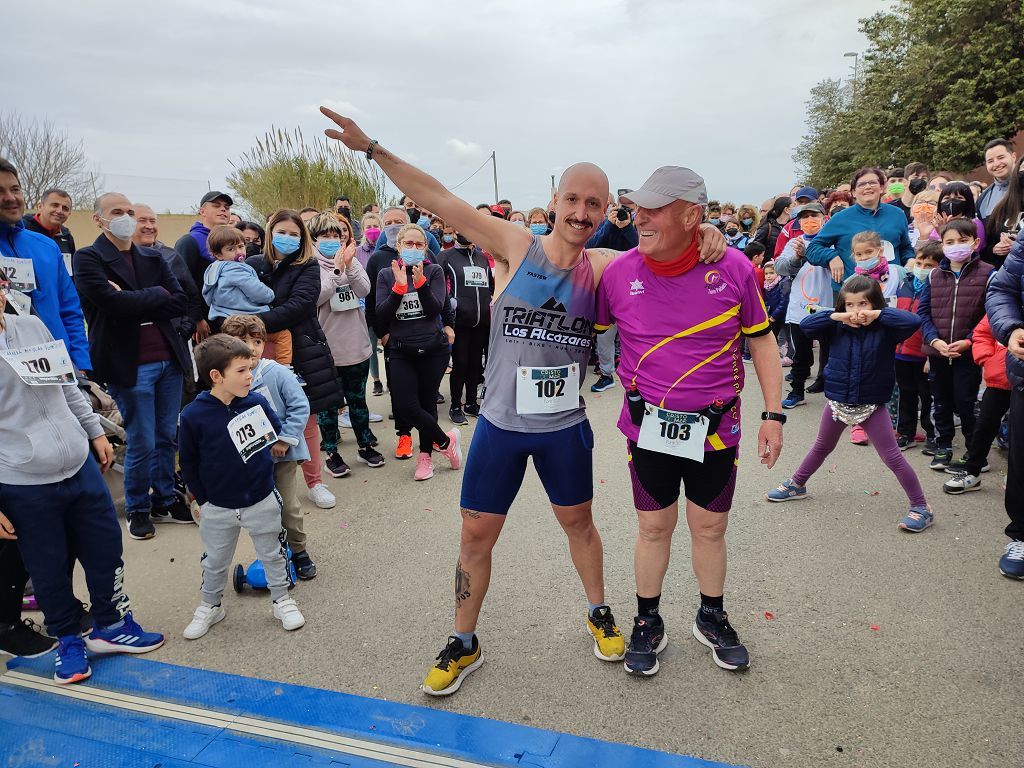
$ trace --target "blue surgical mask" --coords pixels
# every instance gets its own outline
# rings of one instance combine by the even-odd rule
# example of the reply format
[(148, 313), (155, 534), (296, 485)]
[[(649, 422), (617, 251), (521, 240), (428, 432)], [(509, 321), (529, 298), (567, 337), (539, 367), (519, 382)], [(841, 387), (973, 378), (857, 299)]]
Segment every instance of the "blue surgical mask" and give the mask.
[(749, 227), (753, 222), (754, 220), (751, 218), (745, 218), (743, 219), (742, 220), (742, 224)]
[(546, 224), (540, 223), (533, 223), (529, 225), (530, 230), (533, 235), (542, 235), (546, 234), (548, 228)]
[(876, 256), (869, 259), (856, 262), (856, 266), (864, 270), (869, 270), (873, 269), (878, 266), (879, 262), (879, 258)]
[(923, 283), (927, 278), (931, 271), (931, 268), (914, 268), (913, 273), (915, 278), (919, 281)]
[(401, 258), (403, 263), (407, 266), (412, 266), (423, 263), (425, 259), (425, 252), (421, 250), (405, 248), (401, 252)]
[(707, 222), (715, 226), (718, 226), (721, 222), (720, 218), (709, 218)]
[(328, 239), (318, 241), (317, 248), (322, 255), (329, 258), (335, 256), (340, 249), (341, 245), (339, 240)]
[(445, 234), (442, 239), (444, 243), (448, 244), (452, 243), (455, 239), (453, 235), (449, 234)]
[(416, 223), (423, 229), (425, 230), (429, 229), (430, 223), (430, 219), (425, 216), (421, 216)]
[(286, 256), (294, 253), (299, 249), (301, 241), (300, 237), (277, 233), (272, 234), (272, 243), (276, 251)]

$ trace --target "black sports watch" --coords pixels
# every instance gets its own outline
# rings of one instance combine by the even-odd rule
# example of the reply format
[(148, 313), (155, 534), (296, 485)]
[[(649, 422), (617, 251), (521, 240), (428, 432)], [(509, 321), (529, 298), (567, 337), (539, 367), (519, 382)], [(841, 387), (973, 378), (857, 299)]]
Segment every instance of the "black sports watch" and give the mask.
[(762, 421), (772, 420), (785, 424), (787, 420), (787, 414), (765, 411), (761, 413)]

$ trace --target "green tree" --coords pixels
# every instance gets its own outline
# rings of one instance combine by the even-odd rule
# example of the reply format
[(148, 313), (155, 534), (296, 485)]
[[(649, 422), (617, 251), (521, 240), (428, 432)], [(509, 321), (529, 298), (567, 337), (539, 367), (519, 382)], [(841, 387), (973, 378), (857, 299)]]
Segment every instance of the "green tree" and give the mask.
[(229, 161), (234, 169), (228, 177), (228, 183), (255, 217), (263, 219), (278, 209), (312, 207), (322, 210), (333, 206), (337, 195), (346, 194), (351, 200), (353, 211), (358, 213), (366, 203), (385, 203), (384, 176), (378, 169), (337, 142), (329, 142), (318, 136), (311, 142), (306, 141), (299, 128), (289, 132), (273, 128), (236, 162)]
[(863, 165), (886, 165), (920, 161), (933, 167), (965, 172), (981, 164), (983, 143), (995, 137), (1011, 138), (1024, 128), (1024, 11), (1021, 0), (898, 0), (891, 9), (861, 20), (859, 29), (869, 40), (855, 94), (839, 99), (834, 81), (824, 81), (812, 90), (808, 104), (808, 131), (793, 157), (808, 179), (825, 186), (836, 182)]

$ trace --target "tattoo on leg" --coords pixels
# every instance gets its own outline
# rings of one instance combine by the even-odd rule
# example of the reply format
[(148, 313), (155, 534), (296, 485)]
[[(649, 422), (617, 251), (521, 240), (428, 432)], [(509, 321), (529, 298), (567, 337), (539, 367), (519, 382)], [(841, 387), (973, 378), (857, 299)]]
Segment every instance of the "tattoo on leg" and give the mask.
[(461, 567), (461, 561), (459, 561), (456, 568), (455, 581), (455, 586), (456, 604), (457, 608), (461, 605), (462, 601), (471, 597), (470, 586), (470, 575)]
[(464, 508), (461, 510), (462, 514), (469, 517), (473, 519), (480, 519), (481, 516), (480, 512)]

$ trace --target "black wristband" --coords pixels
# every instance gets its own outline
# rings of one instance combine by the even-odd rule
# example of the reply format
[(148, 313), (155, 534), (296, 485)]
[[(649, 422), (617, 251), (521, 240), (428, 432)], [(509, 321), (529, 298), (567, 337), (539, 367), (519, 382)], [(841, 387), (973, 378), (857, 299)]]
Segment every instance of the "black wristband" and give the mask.
[(373, 151), (374, 147), (378, 144), (378, 140), (371, 140), (371, 141), (365, 153), (367, 161), (373, 161)]
[(773, 412), (763, 411), (760, 418), (764, 421), (772, 420), (780, 422), (781, 424), (785, 424), (787, 420), (786, 414)]

